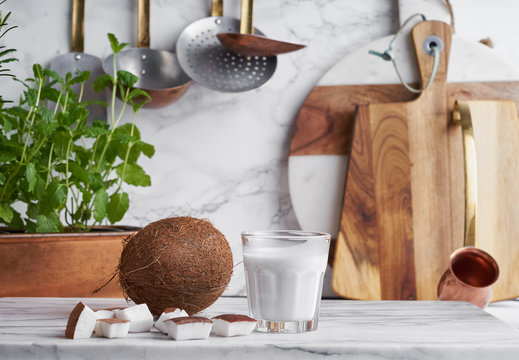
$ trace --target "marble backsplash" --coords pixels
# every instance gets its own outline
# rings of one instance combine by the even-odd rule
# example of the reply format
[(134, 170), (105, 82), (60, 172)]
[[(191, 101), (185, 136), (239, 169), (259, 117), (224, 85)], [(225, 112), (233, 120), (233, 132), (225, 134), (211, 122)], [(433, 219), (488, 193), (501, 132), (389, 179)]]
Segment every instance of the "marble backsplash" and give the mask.
[[(241, 261), (240, 232), (244, 230), (292, 228), (299, 227), (291, 205), (287, 175), (287, 159), (292, 125), (298, 110), (310, 90), (327, 69), (359, 45), (395, 32), (398, 27), (398, 5), (396, 0), (260, 0), (255, 3), (254, 24), (270, 37), (305, 44), (307, 48), (278, 58), (278, 67), (273, 77), (261, 88), (241, 93), (219, 93), (194, 83), (179, 101), (160, 109), (142, 110), (137, 121), (143, 139), (156, 147), (156, 154), (151, 160), (144, 158), (142, 164), (153, 180), (150, 188), (128, 188), (131, 200), (130, 210), (121, 223), (141, 226), (164, 217), (186, 215), (207, 218), (226, 235), (231, 245), (236, 263)], [(20, 62), (11, 67), (20, 78), (28, 76), (32, 64), (36, 62), (47, 65), (53, 57), (69, 51), (70, 0), (8, 0), (0, 8), (13, 11), (10, 23), (20, 26), (6, 37), (6, 46), (17, 48)], [(477, 40), (488, 35), (496, 42), (495, 51), (517, 63), (519, 56), (514, 37), (508, 30), (516, 26), (512, 15), (519, 5), (510, 0), (498, 0), (490, 5), (482, 0), (455, 0), (458, 34)], [(110, 54), (106, 34), (113, 31), (121, 41), (136, 43), (136, 1), (120, 0), (86, 0), (85, 52), (103, 58)], [(151, 47), (172, 50), (176, 39), (184, 27), (196, 20), (208, 16), (210, 1), (151, 0)], [(226, 295), (245, 295), (245, 286), (242, 266), (237, 266)], [(21, 88), (3, 78), (0, 83), (2, 93), (15, 100)], [(227, 0), (223, 8), (226, 16), (239, 17), (240, 0)], [(131, 120), (129, 114), (123, 121)], [(484, 28), (473, 24), (479, 22)]]

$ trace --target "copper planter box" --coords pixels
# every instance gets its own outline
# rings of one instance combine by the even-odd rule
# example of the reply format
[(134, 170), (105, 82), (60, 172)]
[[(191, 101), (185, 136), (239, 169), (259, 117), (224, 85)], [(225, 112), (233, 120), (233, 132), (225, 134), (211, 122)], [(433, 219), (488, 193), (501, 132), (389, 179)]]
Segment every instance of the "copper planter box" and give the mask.
[(85, 233), (25, 234), (0, 234), (0, 297), (123, 297), (117, 278), (96, 294), (91, 293), (96, 289), (100, 287), (111, 278), (118, 264), (122, 248), (122, 241), (138, 229), (122, 227), (120, 232), (111, 227), (102, 227), (93, 232)]

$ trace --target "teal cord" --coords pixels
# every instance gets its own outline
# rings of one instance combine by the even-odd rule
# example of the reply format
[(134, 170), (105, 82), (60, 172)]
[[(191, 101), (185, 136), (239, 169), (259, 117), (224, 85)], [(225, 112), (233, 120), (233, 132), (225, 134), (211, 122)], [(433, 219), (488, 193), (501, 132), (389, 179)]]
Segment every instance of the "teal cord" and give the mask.
[(401, 27), (395, 35), (391, 41), (387, 49), (383, 53), (373, 50), (369, 50), (369, 54), (377, 56), (381, 58), (386, 61), (391, 61), (394, 67), (398, 77), (400, 81), (404, 86), (408, 90), (414, 93), (420, 93), (426, 90), (432, 83), (436, 75), (439, 63), (441, 49), (437, 46), (431, 46), (431, 50), (433, 50), (434, 54), (434, 61), (432, 70), (431, 75), (429, 79), (423, 88), (419, 89), (414, 88), (409, 85), (403, 78), (399, 70), (393, 54), (393, 49), (395, 40), (400, 34), (407, 24), (415, 17), (420, 17), (424, 22), (427, 18), (422, 14), (413, 14), (403, 23)]

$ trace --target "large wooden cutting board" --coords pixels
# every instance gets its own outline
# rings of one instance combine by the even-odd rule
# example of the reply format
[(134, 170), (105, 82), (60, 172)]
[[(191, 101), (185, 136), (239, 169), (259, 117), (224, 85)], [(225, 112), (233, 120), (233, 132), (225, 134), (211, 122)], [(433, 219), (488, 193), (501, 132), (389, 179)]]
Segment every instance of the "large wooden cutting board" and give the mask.
[(423, 85), (427, 82), (432, 70), (433, 57), (424, 52), (422, 44), (428, 36), (435, 35), (443, 40), (443, 50), (440, 54), (438, 69), (431, 85), (414, 101), (379, 104), (360, 105), (356, 117), (339, 233), (332, 286), (349, 298), (366, 299), (409, 299), (432, 300), (437, 298), (436, 290), (439, 279), (447, 267), (450, 254), (457, 248), (463, 246), (463, 237), (457, 232), (458, 218), (464, 219), (464, 212), (459, 210), (457, 194), (463, 193), (464, 179), (456, 173), (456, 164), (463, 164), (458, 155), (455, 128), (449, 121), (449, 110), (446, 83), (452, 29), (446, 23), (426, 21), (418, 24), (411, 30)]
[[(368, 49), (383, 49), (390, 42), (391, 36), (365, 45), (345, 58), (326, 73), (306, 99), (297, 117), (292, 140), (289, 161), (289, 177), (292, 202), (301, 227), (310, 230), (328, 231), (336, 236), (339, 228), (340, 212), (352, 130), (355, 106), (359, 104), (413, 100), (414, 96), (399, 84), (391, 65), (367, 54)], [(519, 73), (516, 68), (494, 54), (491, 50), (480, 44), (472, 43), (454, 35), (448, 78), (449, 82), (447, 90), (452, 99), (511, 99), (519, 103), (519, 83), (512, 81), (519, 79)], [(405, 55), (400, 53), (397, 46), (397, 55), (405, 77), (410, 80), (413, 75), (404, 70), (413, 67)], [(463, 195), (457, 200), (461, 208)], [(463, 168), (458, 168), (459, 174), (463, 177)], [(463, 148), (459, 140), (459, 152)], [(460, 223), (459, 232), (463, 231)], [(345, 295), (337, 289), (340, 295)], [(499, 296), (499, 290), (494, 294)]]

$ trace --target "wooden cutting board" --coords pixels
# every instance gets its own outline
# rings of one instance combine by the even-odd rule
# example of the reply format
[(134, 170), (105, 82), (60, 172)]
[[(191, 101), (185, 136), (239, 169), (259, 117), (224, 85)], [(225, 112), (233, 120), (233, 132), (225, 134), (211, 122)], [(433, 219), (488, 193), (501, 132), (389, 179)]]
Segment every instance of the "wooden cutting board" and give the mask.
[(468, 101), (460, 103), (466, 106), (459, 106), (461, 116), (470, 117), (474, 136), (475, 160), (470, 164), (477, 169), (474, 173), (472, 178), (469, 170), (469, 182), (477, 189), (475, 198), (468, 193), (467, 198), (474, 200), (475, 216), (475, 237), (474, 246), (486, 251), (495, 258), (500, 268), (500, 276), (494, 287), (494, 294), (500, 299), (515, 298), (519, 293), (519, 243), (516, 239), (519, 232), (519, 222), (517, 216), (519, 193), (519, 148), (519, 120), (517, 114), (516, 104), (511, 101)]
[(435, 300), (438, 281), (447, 267), (450, 254), (457, 248), (463, 246), (463, 237), (457, 234), (457, 225), (465, 212), (456, 211), (456, 194), (463, 193), (464, 179), (451, 170), (457, 163), (456, 133), (451, 132), (446, 84), (451, 38), (451, 27), (445, 23), (428, 21), (417, 24), (412, 31), (421, 78), (424, 85), (430, 76), (434, 58), (423, 51), (422, 44), (429, 35), (436, 35), (444, 41), (436, 76), (430, 87), (415, 100), (408, 102), (360, 105), (357, 111), (339, 233), (332, 286), (338, 292), (349, 298), (366, 299), (408, 299)]
[[(373, 57), (367, 56), (367, 49), (380, 49), (387, 45), (391, 36), (366, 45), (350, 55), (328, 71), (308, 96), (298, 114), (291, 143), (291, 150), (289, 160), (289, 178), (292, 201), (299, 221), (303, 229), (312, 230), (324, 230), (336, 235), (339, 223), (347, 161), (350, 149), (355, 105), (376, 102), (409, 101), (416, 97), (398, 84), (390, 84), (397, 80), (392, 67)], [(498, 57), (489, 49), (479, 44), (468, 42), (458, 37), (454, 37), (453, 56), (451, 60), (449, 78), (451, 82), (446, 86), (451, 99), (511, 99), (519, 103), (519, 83), (505, 80), (519, 79), (517, 69)], [(404, 70), (409, 66), (405, 55), (399, 54), (400, 64)], [(463, 205), (463, 194), (459, 194), (457, 202), (461, 212)], [(468, 54), (477, 54), (471, 60), (470, 66), (465, 65)], [(473, 79), (479, 82), (458, 82), (464, 79)], [(462, 151), (461, 137), (458, 143), (459, 155)], [(463, 230), (462, 218), (458, 227), (460, 234)], [(463, 178), (463, 168), (459, 166), (458, 173)], [(346, 296), (340, 289), (334, 288), (339, 295)], [(349, 71), (353, 66), (361, 71), (353, 72)], [(366, 67), (357, 68), (360, 60)], [(378, 80), (389, 84), (377, 84)], [(495, 291), (495, 295), (500, 296), (500, 291)], [(453, 100), (449, 104), (449, 108), (453, 104)], [(358, 83), (362, 85), (347, 85)]]

